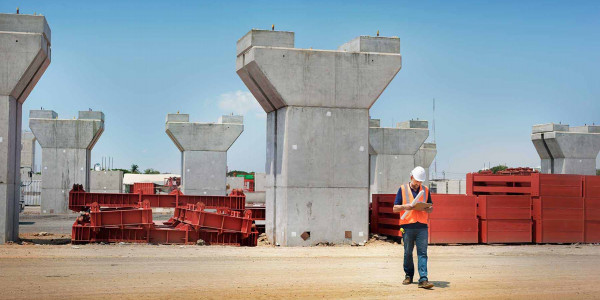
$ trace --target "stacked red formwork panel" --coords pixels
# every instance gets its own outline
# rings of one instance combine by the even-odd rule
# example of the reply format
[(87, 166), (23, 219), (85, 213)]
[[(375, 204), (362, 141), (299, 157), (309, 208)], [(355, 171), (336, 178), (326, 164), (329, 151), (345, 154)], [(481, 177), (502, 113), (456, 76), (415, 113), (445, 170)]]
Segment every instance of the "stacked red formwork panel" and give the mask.
[(393, 207), (396, 195), (397, 194), (375, 194), (372, 196), (370, 225), (370, 233), (381, 234), (396, 237), (401, 237), (402, 233), (400, 229), (400, 218), (403, 213), (393, 213)]
[(507, 174), (471, 173), (467, 174), (467, 195), (534, 195), (539, 184), (539, 173), (531, 172), (532, 173), (522, 172), (524, 173), (512, 174)]
[(257, 230), (260, 233), (264, 233), (265, 231), (266, 212), (266, 208), (264, 204), (255, 204), (251, 205), (246, 205), (244, 209), (252, 211), (252, 218), (254, 219)]
[(478, 243), (479, 232), (477, 214), (477, 197), (464, 195), (440, 194), (432, 194), (433, 212), (429, 214), (429, 243), (433, 244)]
[(585, 226), (584, 215), (583, 180), (584, 176), (578, 175), (550, 174), (538, 174), (539, 178), (539, 194), (533, 196), (533, 217), (534, 241), (537, 243), (573, 243), (584, 242), (584, 230)]
[(478, 216), (480, 220), (480, 242), (485, 244), (500, 243), (532, 243), (531, 197), (526, 195), (522, 196), (515, 195), (511, 196), (501, 195), (485, 195), (477, 197), (478, 207)]
[[(72, 229), (72, 243), (106, 242), (123, 242), (169, 244), (193, 244), (202, 239), (208, 244), (246, 246), (256, 246), (258, 234), (253, 223), (252, 211), (239, 211), (240, 203), (245, 203), (244, 194), (235, 193), (231, 197), (201, 196), (188, 196), (177, 192), (171, 195), (151, 195), (137, 194), (132, 197), (128, 194), (102, 194), (86, 193), (80, 185), (75, 185), (70, 193), (69, 206), (72, 210), (81, 212)], [(161, 204), (167, 207), (176, 207), (174, 218), (160, 225), (155, 224), (152, 219), (152, 212), (151, 207), (160, 207)], [(214, 208), (217, 212), (207, 212), (204, 208)], [(199, 203), (195, 205), (187, 203), (195, 200)], [(164, 199), (155, 198), (158, 196), (165, 196)], [(136, 199), (140, 200), (137, 204), (133, 204)]]
[(586, 243), (600, 243), (600, 176), (585, 176), (584, 181), (584, 208), (585, 212), (584, 221), (584, 239)]

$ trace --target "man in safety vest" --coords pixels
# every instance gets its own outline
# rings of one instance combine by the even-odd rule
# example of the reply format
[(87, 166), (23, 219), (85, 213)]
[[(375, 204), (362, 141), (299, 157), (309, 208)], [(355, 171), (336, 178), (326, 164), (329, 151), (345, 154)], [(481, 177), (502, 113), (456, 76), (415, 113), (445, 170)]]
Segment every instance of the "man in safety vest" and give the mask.
[(429, 188), (422, 184), (426, 178), (425, 170), (420, 166), (418, 166), (411, 171), (411, 182), (401, 186), (397, 193), (393, 209), (394, 212), (401, 213), (408, 212), (404, 219), (400, 222), (403, 234), (404, 246), (404, 264), (405, 278), (402, 284), (407, 285), (412, 283), (415, 270), (413, 260), (413, 249), (416, 243), (418, 260), (418, 270), (420, 277), (418, 287), (428, 289), (435, 286), (428, 281), (427, 272), (428, 222), (428, 214), (434, 210), (432, 206), (422, 211), (416, 211), (411, 204), (420, 191), (424, 191), (423, 197), (425, 197), (422, 202), (432, 203)]

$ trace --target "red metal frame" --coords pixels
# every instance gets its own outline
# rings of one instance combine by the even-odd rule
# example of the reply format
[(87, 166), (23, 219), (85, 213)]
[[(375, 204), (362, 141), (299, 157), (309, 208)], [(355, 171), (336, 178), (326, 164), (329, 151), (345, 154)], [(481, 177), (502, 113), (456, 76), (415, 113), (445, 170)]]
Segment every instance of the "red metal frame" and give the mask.
[(124, 194), (102, 193), (89, 193), (84, 191), (82, 186), (78, 185), (74, 185), (73, 189), (69, 193), (69, 209), (76, 212), (88, 210), (92, 203), (98, 203), (100, 207), (118, 208), (137, 207), (140, 202), (147, 201), (150, 203), (150, 207), (172, 208), (189, 204), (204, 203), (206, 208), (220, 208), (224, 207), (232, 209), (241, 210), (245, 209), (245, 196), (243, 192), (237, 191), (229, 196), (206, 196), (184, 195), (178, 191), (173, 192), (167, 195), (163, 194)]

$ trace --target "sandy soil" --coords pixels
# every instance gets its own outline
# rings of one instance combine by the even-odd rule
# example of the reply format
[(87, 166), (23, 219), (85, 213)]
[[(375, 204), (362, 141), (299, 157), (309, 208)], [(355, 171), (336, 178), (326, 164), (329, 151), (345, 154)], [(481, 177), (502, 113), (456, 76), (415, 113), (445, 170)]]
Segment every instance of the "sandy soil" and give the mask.
[(268, 246), (249, 248), (212, 246), (119, 245), (0, 245), (0, 298), (144, 298), (148, 299), (182, 297), (218, 299), (229, 298), (265, 299), (270, 298), (350, 298), (371, 299), (388, 298), (499, 299), (546, 299), (597, 298), (600, 294), (600, 246), (588, 245), (464, 246), (429, 246), (429, 278), (437, 287), (431, 290), (418, 289), (416, 284), (403, 286), (402, 256), (403, 252), (401, 245), (377, 241), (362, 247), (335, 247), (283, 248)]

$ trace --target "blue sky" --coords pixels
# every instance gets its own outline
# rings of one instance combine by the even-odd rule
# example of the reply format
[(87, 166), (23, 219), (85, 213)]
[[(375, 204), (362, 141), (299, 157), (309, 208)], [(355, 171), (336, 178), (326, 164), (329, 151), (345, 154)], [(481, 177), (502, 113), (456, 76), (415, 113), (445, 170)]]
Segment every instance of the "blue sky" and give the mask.
[(280, 30), (295, 31), (297, 48), (333, 49), (359, 35), (373, 35), (379, 30), (382, 36), (400, 36), (403, 68), (369, 112), (386, 126), (413, 118), (432, 120), (432, 98), (436, 99), (436, 140), (438, 147), (437, 166), (438, 176), (461, 178), (465, 173), (481, 169), (485, 163), (505, 163), (511, 166), (540, 166), (539, 158), (530, 140), (531, 125), (552, 122), (580, 125), (600, 122), (600, 1), (499, 1), (492, 3), (477, 1), (299, 1), (295, 2), (257, 1), (250, 2), (148, 1), (1, 1), (0, 12), (13, 12), (18, 5), (24, 14), (41, 13), (46, 16), (52, 31), (52, 63), (24, 105), (24, 129), (28, 123), (28, 110), (42, 107), (55, 110), (61, 118), (72, 118), (80, 110), (102, 110), (106, 116), (106, 129), (92, 153), (93, 163), (100, 162), (102, 156), (114, 156), (115, 167), (128, 168), (132, 163), (166, 172), (180, 172), (180, 154), (164, 131), (165, 116), (170, 112), (189, 113), (192, 121), (213, 122), (222, 114), (242, 111), (245, 115), (245, 130), (229, 151), (229, 168), (264, 172), (266, 117), (235, 72), (235, 42), (251, 28), (267, 29), (273, 24)]

